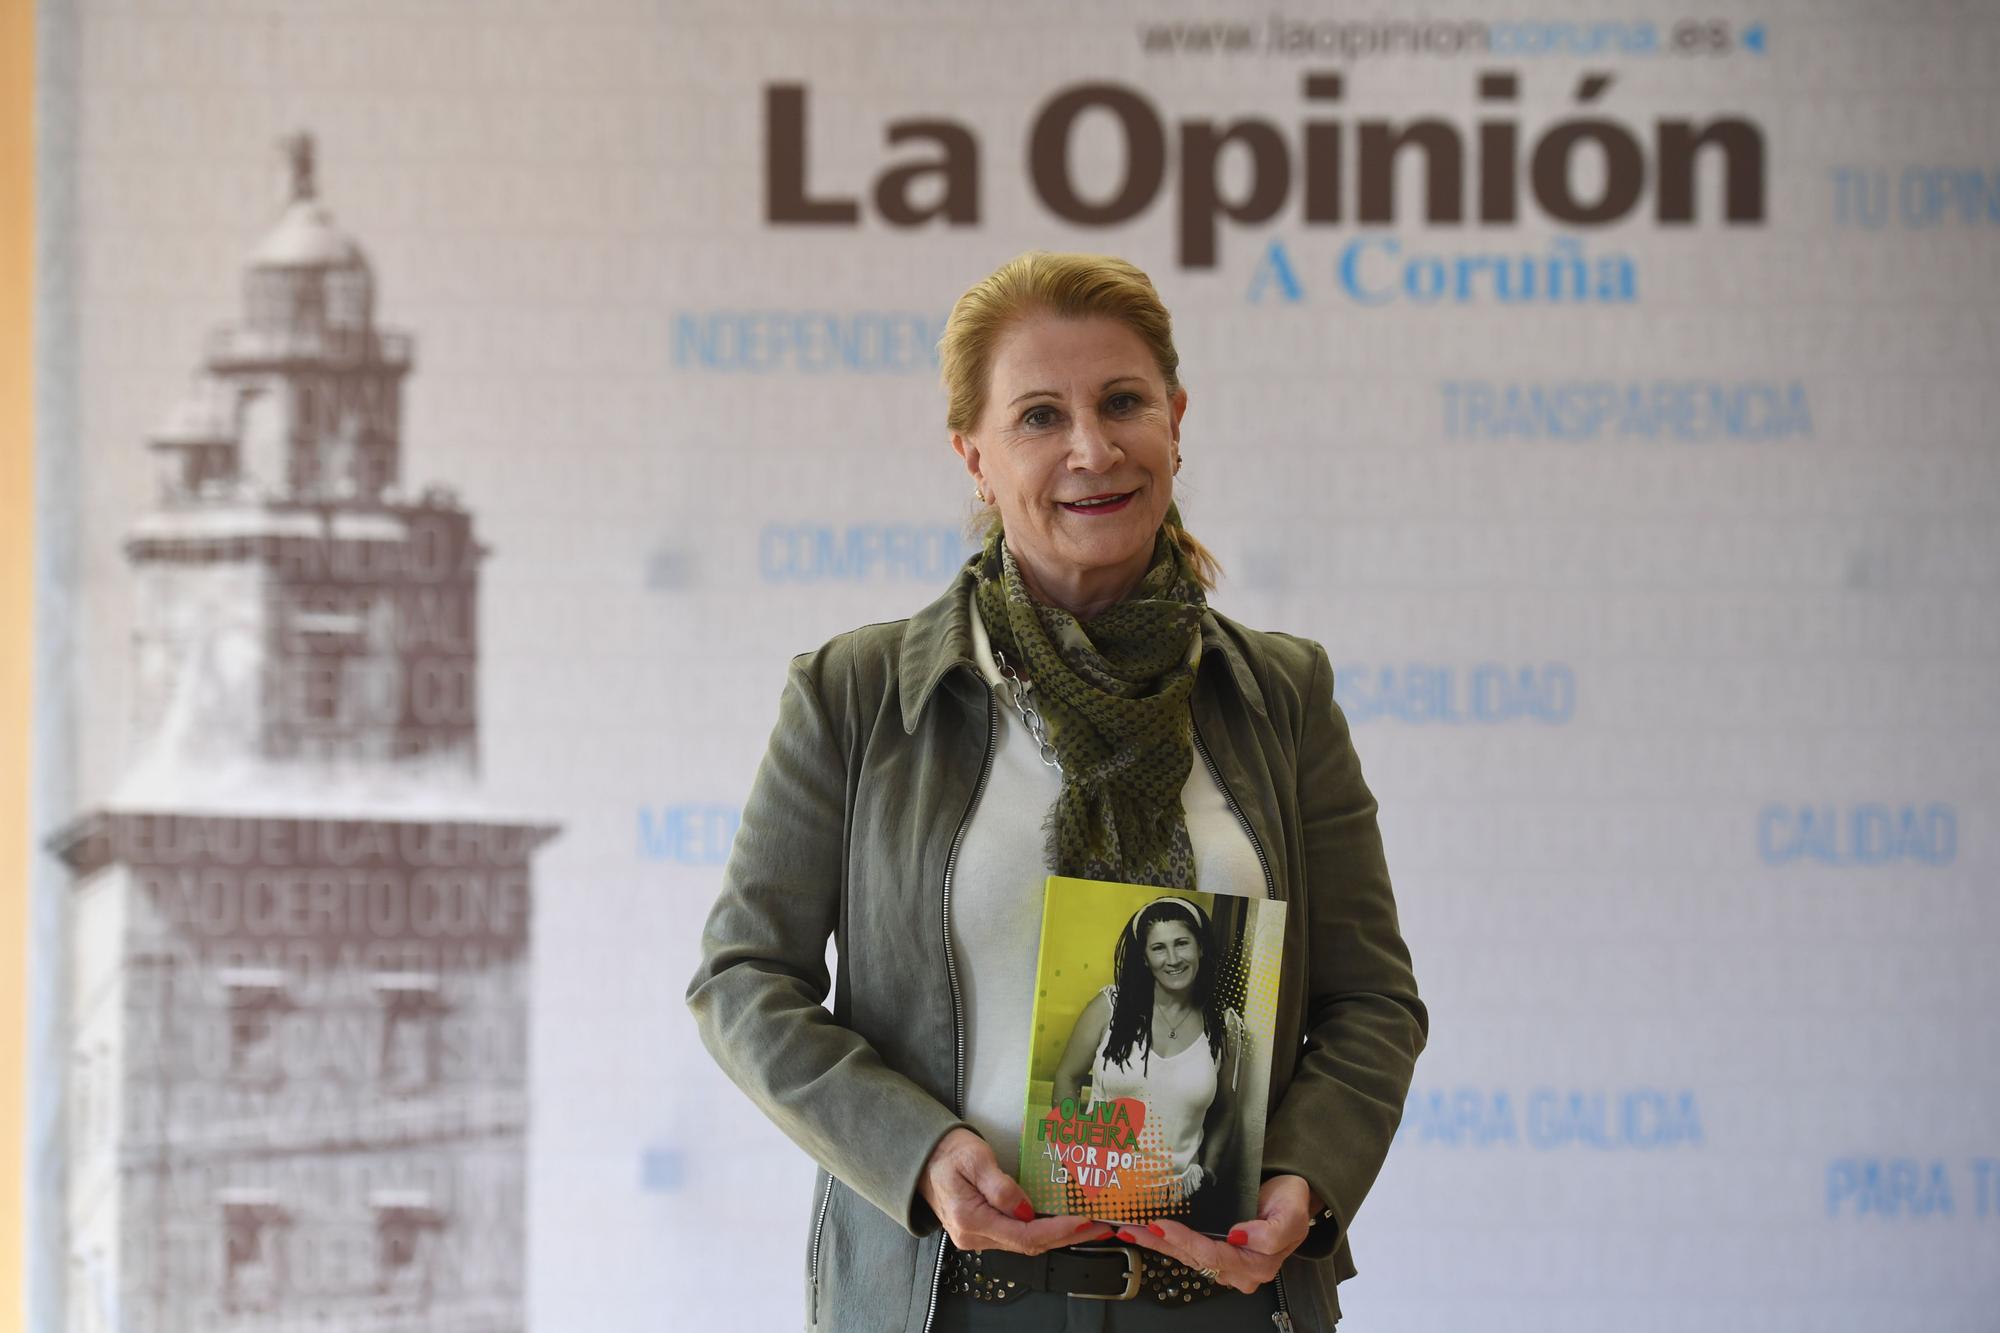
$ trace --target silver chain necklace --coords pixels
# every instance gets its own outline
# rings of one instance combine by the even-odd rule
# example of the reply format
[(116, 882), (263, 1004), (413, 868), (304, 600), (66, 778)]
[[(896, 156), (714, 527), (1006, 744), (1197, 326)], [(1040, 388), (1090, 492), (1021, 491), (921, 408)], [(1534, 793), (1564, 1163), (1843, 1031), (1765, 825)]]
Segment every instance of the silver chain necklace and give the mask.
[(1063, 771), (1055, 748), (1048, 738), (1046, 727), (1041, 715), (1031, 702), (1033, 683), (1020, 677), (998, 646), (994, 644), (992, 651), (997, 669), (1007, 686), (1010, 700), (1022, 718), (1032, 737), (1038, 744), (1042, 762), (1048, 766)]

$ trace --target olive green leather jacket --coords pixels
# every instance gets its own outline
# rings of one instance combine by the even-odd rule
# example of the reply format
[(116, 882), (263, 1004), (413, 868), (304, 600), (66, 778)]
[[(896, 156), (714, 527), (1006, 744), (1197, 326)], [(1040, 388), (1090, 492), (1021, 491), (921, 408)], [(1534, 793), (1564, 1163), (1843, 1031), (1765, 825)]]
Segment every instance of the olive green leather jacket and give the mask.
[[(961, 831), (985, 778), (1001, 707), (971, 661), (967, 567), (944, 595), (911, 619), (856, 629), (793, 661), (768, 750), (752, 786), (687, 997), (704, 1042), (731, 1079), (819, 1164), (806, 1266), (806, 1326), (835, 1333), (930, 1330), (937, 1308), (943, 1232), (916, 1187), (932, 1148), (960, 1119), (966, 1048), (949, 926), (952, 866)], [(1199, 751), (1238, 810), (1267, 870), (1269, 895), (1289, 902), (1263, 1174), (1298, 1173), (1335, 1212), (1282, 1267), (1278, 1298), (1297, 1330), (1327, 1333), (1338, 1318), (1336, 1282), (1354, 1274), (1346, 1230), (1388, 1151), (1428, 1026), (1398, 922), (1371, 797), (1334, 697), (1327, 653), (1309, 640), (1247, 629), (1209, 611), (1192, 711)], [(837, 974), (825, 968), (828, 936), (837, 941)]]

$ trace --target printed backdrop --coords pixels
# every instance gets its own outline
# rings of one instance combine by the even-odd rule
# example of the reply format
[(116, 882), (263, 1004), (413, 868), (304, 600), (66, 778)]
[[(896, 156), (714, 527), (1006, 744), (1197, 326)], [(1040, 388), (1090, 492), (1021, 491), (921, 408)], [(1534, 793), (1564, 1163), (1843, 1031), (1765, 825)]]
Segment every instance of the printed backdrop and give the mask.
[(930, 601), (965, 550), (970, 486), (948, 447), (932, 349), (956, 294), (1023, 248), (1109, 250), (1149, 270), (1173, 310), (1188, 388), (1182, 508), (1226, 565), (1222, 610), (1324, 641), (1370, 782), (1434, 1031), (1388, 1166), (1355, 1223), (1355, 1329), (1991, 1329), (2000, 1318), (2000, 1081), (1994, 1059), (2000, 536), (2000, 15), (1952, 2), (1310, 5), (513, 0), (82, 0), (41, 10), (40, 578), (29, 1295), (33, 1330), (795, 1328), (812, 1169), (711, 1066), (681, 997), (790, 654)]

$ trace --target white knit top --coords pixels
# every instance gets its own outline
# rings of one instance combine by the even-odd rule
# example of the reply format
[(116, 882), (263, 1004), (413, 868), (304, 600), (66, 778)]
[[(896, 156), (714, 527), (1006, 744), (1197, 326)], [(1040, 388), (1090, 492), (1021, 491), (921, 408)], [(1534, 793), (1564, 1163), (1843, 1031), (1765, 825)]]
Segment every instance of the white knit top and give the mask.
[[(1002, 684), (976, 603), (970, 608), (974, 655), (995, 696), (1000, 723), (987, 783), (966, 825), (953, 874), (950, 926), (967, 1038), (964, 1118), (986, 1138), (1003, 1168), (1017, 1176), (1031, 1043), (1036, 953), (1039, 945), (1045, 865), (1043, 819), (1060, 791), (1060, 772), (1042, 763), (1039, 750)], [(1198, 750), (1181, 795), (1200, 889), (1206, 893), (1264, 894), (1264, 877), (1254, 849)]]

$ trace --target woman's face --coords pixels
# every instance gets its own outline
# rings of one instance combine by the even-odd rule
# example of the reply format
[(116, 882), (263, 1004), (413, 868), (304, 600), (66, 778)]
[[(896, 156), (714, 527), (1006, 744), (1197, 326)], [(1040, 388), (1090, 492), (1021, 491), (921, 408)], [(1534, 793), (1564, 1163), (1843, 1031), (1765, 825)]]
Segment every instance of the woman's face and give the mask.
[(1113, 603), (1135, 584), (1150, 562), (1155, 536), (1172, 500), (1180, 421), (1188, 403), (1185, 389), (1169, 397), (1160, 370), (1140, 336), (1124, 324), (1108, 318), (1066, 319), (1039, 313), (1005, 328), (996, 343), (983, 415), (974, 432), (952, 438), (974, 479), (1000, 510), (1010, 546), (1033, 594), (1076, 612)]
[(1153, 923), (1147, 928), (1145, 944), (1146, 963), (1158, 986), (1184, 999), (1194, 982), (1200, 963), (1200, 948), (1192, 929), (1182, 921), (1162, 920)]

